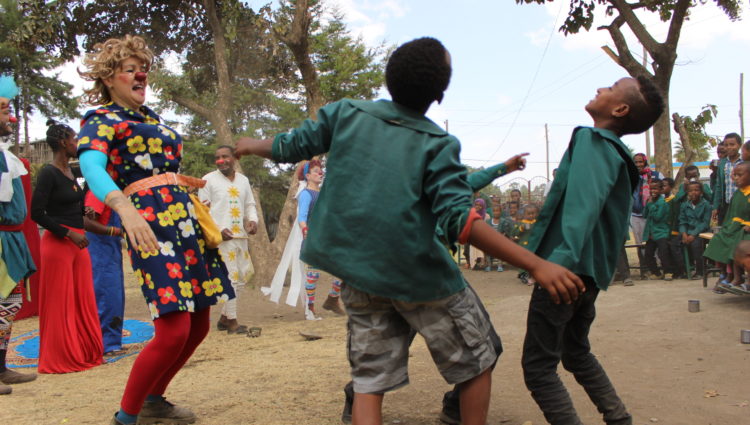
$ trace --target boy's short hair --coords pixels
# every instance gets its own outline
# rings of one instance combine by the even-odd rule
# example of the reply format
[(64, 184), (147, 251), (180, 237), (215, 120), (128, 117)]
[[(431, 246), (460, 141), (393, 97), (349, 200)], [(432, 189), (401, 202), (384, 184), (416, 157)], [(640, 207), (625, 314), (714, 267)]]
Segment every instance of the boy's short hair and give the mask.
[(662, 180), (658, 178), (652, 178), (649, 184), (654, 184), (656, 183), (661, 184), (662, 182)]
[(750, 151), (750, 140), (747, 140), (742, 146), (743, 149)]
[(703, 191), (703, 185), (701, 182), (693, 181), (691, 182), (690, 182), (686, 185), (686, 189), (688, 189), (692, 186), (697, 186), (702, 193)]
[(664, 101), (657, 87), (647, 78), (639, 75), (636, 79), (640, 90), (630, 92), (627, 101), (630, 108), (629, 112), (625, 117), (625, 124), (623, 128), (623, 134), (639, 134), (649, 129), (663, 113), (664, 109)]
[(692, 165), (692, 164), (685, 167), (685, 173), (689, 172), (694, 170), (697, 171), (699, 176), (700, 176), (700, 172), (699, 168), (695, 165)]
[(742, 139), (740, 135), (734, 132), (732, 132), (725, 135), (724, 140), (731, 138), (736, 140), (739, 145), (742, 145)]
[(662, 184), (667, 184), (671, 187), (675, 187), (675, 183), (674, 179), (667, 177), (665, 177), (665, 178), (661, 180)]
[(451, 67), (447, 59), (447, 51), (440, 41), (429, 37), (423, 37), (403, 44), (392, 53), (386, 65), (386, 82), (387, 88), (394, 102), (415, 110), (421, 110), (429, 106), (432, 102), (441, 98), (443, 93), (449, 85), (451, 74)]

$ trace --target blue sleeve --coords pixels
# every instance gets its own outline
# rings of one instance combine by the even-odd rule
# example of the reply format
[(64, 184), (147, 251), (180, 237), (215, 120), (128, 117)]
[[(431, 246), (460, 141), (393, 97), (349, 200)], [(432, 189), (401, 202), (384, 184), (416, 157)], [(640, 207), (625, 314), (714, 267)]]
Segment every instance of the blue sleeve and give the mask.
[(307, 222), (310, 208), (310, 204), (313, 197), (306, 191), (300, 193), (298, 201), (298, 210), (297, 221), (301, 223), (302, 222)]
[(91, 191), (97, 198), (103, 202), (109, 193), (119, 189), (105, 169), (108, 159), (107, 155), (99, 151), (93, 150), (85, 150), (79, 157), (81, 171)]

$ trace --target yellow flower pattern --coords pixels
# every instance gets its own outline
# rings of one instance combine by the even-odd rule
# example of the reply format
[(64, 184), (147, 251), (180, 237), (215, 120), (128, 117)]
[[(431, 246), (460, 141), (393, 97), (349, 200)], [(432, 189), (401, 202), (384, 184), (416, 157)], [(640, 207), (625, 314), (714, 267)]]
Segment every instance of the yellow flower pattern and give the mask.
[(187, 217), (187, 211), (183, 203), (179, 202), (175, 204), (168, 206), (168, 210), (171, 216), (174, 221), (178, 221), (179, 219)]
[[(166, 185), (158, 188), (144, 189), (130, 195), (130, 200), (140, 212), (157, 237), (161, 249), (145, 252), (128, 243), (128, 251), (138, 283), (145, 297), (152, 319), (171, 312), (182, 311), (195, 311), (234, 298), (234, 292), (226, 269), (217, 250), (206, 247), (201, 230), (190, 217), (188, 195), (183, 187), (172, 185)], [(144, 178), (167, 172), (178, 172), (182, 158), (182, 138), (178, 133), (161, 123), (161, 119), (146, 106), (135, 111), (111, 102), (86, 112), (79, 135), (78, 144), (79, 151), (96, 150), (107, 154), (107, 171), (121, 188)]]
[(101, 123), (98, 127), (97, 135), (101, 137), (105, 137), (110, 141), (112, 141), (115, 133), (115, 131), (113, 127), (108, 125), (102, 124)]
[(159, 220), (159, 225), (163, 227), (169, 226), (173, 226), (174, 224), (173, 217), (172, 219), (172, 215), (169, 211), (165, 211), (163, 212), (159, 212), (157, 213), (157, 217)]
[(180, 293), (183, 297), (188, 298), (193, 298), (192, 285), (190, 282), (180, 281), (179, 280)]
[(149, 146), (149, 153), (154, 154), (161, 153), (163, 152), (162, 145), (162, 140), (158, 138), (149, 138), (147, 142)]
[(140, 152), (144, 152), (146, 150), (146, 146), (143, 141), (143, 137), (139, 135), (132, 138), (129, 138), (126, 143), (128, 150), (131, 154), (135, 154)]

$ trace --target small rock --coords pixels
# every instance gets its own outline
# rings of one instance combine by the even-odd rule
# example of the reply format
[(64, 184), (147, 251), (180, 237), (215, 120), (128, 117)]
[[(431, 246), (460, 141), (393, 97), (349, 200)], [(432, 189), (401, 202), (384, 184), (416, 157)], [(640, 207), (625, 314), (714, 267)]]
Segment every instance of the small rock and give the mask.
[(650, 422), (655, 423), (659, 421), (657, 418), (652, 417), (651, 419), (650, 417)]

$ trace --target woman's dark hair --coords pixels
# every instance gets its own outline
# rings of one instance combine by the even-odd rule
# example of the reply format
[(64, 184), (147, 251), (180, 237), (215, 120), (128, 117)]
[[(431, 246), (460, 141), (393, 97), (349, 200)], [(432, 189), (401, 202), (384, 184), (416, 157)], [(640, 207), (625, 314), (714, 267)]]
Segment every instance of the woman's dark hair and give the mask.
[(64, 124), (58, 122), (52, 119), (48, 119), (46, 123), (48, 127), (46, 134), (46, 141), (54, 153), (57, 152), (61, 146), (61, 142), (72, 135), (75, 135), (75, 131), (70, 127)]
[(386, 66), (386, 84), (393, 101), (414, 110), (420, 111), (430, 105), (433, 101), (441, 99), (443, 93), (448, 87), (451, 75), (451, 68), (446, 55), (447, 51), (439, 41), (433, 38), (425, 37), (407, 42), (396, 49), (391, 55)]

